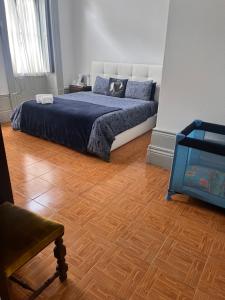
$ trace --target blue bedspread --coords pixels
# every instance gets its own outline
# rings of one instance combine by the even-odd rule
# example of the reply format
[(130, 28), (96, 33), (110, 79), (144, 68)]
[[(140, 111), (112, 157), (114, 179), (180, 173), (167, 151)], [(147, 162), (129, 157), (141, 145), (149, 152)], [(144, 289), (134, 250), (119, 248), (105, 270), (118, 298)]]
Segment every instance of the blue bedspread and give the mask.
[(84, 153), (87, 152), (88, 143), (93, 124), (97, 118), (105, 114), (119, 110), (121, 108), (114, 108), (101, 105), (78, 101), (74, 101), (59, 98), (55, 99), (53, 104), (44, 104), (46, 105), (39, 104), (34, 100), (28, 101), (23, 104), (21, 117), (20, 128), (23, 132), (40, 137), (71, 147), (71, 148)]
[[(82, 92), (78, 93), (68, 94), (54, 98), (55, 103), (60, 103), (61, 107), (57, 113), (53, 110), (54, 104), (46, 105), (37, 104), (32, 101), (25, 102), (17, 107), (12, 116), (12, 125), (14, 129), (24, 131), (35, 136), (33, 129), (37, 120), (36, 115), (37, 106), (39, 111), (39, 112), (46, 111), (45, 114), (46, 119), (51, 126), (51, 133), (38, 128), (39, 133), (38, 136), (63, 144), (77, 150), (81, 151), (72, 139), (74, 139), (74, 131), (82, 131), (86, 136), (81, 138), (85, 143), (86, 151), (96, 155), (105, 160), (109, 160), (111, 147), (116, 135), (141, 123), (157, 113), (157, 103), (152, 101), (147, 101), (124, 98), (118, 98), (100, 95), (89, 92)], [(101, 107), (102, 113), (95, 111), (96, 114), (91, 118), (91, 122), (88, 122), (88, 130), (86, 127), (85, 134), (83, 130), (83, 126), (86, 121), (86, 117), (84, 112), (82, 123), (80, 123), (81, 113), (73, 114), (75, 109), (78, 105), (79, 102), (83, 108), (92, 110), (94, 108)], [(23, 122), (24, 115), (31, 114), (26, 109), (27, 103), (31, 103), (35, 107), (32, 113), (32, 117), (29, 117), (29, 122), (24, 125)], [(54, 126), (58, 126), (57, 131), (57, 135), (54, 134)], [(39, 123), (41, 127), (45, 126), (42, 119)], [(55, 136), (55, 139), (48, 138), (49, 134)], [(60, 116), (60, 122), (54, 121)], [(61, 122), (64, 114), (64, 125)], [(62, 129), (66, 124), (68, 125), (64, 130)], [(63, 139), (63, 143), (58, 140)], [(66, 122), (67, 117), (70, 119)], [(74, 106), (74, 110), (70, 108)], [(77, 124), (77, 128), (73, 127)]]

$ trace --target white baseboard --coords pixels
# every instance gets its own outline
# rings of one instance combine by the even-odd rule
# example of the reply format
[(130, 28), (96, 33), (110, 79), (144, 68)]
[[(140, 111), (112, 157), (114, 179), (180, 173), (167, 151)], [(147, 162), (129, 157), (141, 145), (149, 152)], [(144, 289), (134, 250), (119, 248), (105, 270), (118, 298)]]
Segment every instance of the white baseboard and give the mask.
[(166, 169), (171, 169), (171, 167), (173, 159), (175, 143), (176, 139), (176, 135), (175, 133), (162, 131), (158, 129), (154, 129), (152, 133), (151, 142), (152, 143), (148, 146), (147, 155), (147, 162), (151, 164), (159, 166)]
[(11, 109), (10, 111), (8, 111), (0, 112), (0, 123), (5, 123), (10, 121), (10, 117), (12, 113)]
[(0, 95), (0, 122), (3, 123), (8, 122), (10, 121), (10, 117), (12, 112), (10, 102), (9, 95)]

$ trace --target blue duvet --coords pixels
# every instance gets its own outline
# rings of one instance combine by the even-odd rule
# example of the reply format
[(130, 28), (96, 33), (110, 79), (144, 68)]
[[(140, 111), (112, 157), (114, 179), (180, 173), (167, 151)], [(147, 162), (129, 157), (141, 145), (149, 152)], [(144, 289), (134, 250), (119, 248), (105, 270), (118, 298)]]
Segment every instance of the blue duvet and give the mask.
[(118, 98), (100, 95), (89, 92), (82, 92), (78, 93), (68, 94), (54, 98), (54, 103), (44, 105), (38, 104), (33, 100), (27, 101), (19, 105), (15, 110), (11, 118), (13, 128), (27, 133), (36, 136), (64, 145), (81, 152), (87, 152), (98, 156), (105, 160), (109, 161), (111, 147), (116, 135), (137, 125), (143, 122), (153, 115), (157, 113), (157, 103), (153, 101), (147, 101), (124, 98)]

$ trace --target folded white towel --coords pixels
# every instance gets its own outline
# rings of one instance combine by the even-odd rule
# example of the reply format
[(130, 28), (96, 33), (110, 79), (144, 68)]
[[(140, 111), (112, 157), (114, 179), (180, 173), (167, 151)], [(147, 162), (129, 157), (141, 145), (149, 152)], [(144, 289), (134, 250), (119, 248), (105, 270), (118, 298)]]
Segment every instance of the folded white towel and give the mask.
[(36, 101), (37, 103), (46, 104), (52, 104), (54, 100), (53, 99), (53, 95), (51, 94), (37, 94), (36, 97)]

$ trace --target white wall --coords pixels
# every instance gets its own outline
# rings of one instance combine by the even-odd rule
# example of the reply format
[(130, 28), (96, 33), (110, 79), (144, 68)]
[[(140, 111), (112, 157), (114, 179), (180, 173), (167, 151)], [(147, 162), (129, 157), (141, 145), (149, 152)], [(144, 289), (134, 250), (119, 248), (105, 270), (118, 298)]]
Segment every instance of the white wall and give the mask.
[[(137, 63), (150, 63), (161, 64), (163, 60), (166, 30), (169, 0), (125, 0), (121, 1), (117, 0), (112, 1), (106, 0), (58, 0), (59, 10), (60, 33), (63, 69), (64, 85), (68, 86), (79, 72), (90, 72), (90, 65), (93, 60), (118, 61)], [(0, 86), (3, 79), (1, 52), (0, 53)]]
[(159, 112), (158, 116), (157, 129), (173, 132), (178, 132), (194, 119), (200, 119), (211, 122), (225, 124), (225, 0), (171, 0), (169, 16), (163, 75), (159, 105)]
[(75, 68), (72, 64), (67, 66), (66, 75), (69, 79), (69, 73), (76, 75), (80, 72), (89, 72), (92, 60), (122, 62), (162, 64), (164, 53), (169, 0), (116, 0), (112, 1), (108, 0), (78, 0), (74, 2), (73, 21), (74, 51), (73, 55), (75, 63)]
[(6, 77), (5, 68), (2, 51), (2, 47), (1, 40), (0, 38), (0, 122), (4, 122), (9, 120), (10, 115), (11, 111), (11, 108), (8, 94), (9, 94), (7, 81)]
[(69, 85), (74, 77), (75, 71), (75, 46), (76, 48), (75, 40), (74, 17), (75, 19), (74, 6), (75, 1), (73, 0), (58, 0), (59, 13), (60, 33), (61, 45), (62, 61), (63, 69), (64, 85), (67, 86)]
[(0, 95), (6, 95), (10, 92), (8, 92), (8, 87), (6, 78), (4, 62), (2, 52), (1, 38), (0, 40)]

